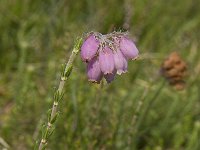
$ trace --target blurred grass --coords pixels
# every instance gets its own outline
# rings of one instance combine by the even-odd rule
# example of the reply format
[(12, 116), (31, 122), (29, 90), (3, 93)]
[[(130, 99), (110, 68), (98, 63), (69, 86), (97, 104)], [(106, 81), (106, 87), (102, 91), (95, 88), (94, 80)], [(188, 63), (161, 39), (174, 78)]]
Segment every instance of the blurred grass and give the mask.
[[(55, 132), (50, 140), (48, 149), (131, 149), (160, 150), (164, 149), (173, 150), (200, 150), (200, 126), (200, 81), (199, 77), (200, 67), (200, 30), (200, 1), (196, 0), (189, 1), (185, 0), (157, 0), (151, 1), (129, 0), (133, 15), (130, 21), (130, 34), (135, 40), (143, 59), (129, 63), (129, 73), (117, 77), (113, 83), (105, 87), (99, 96), (99, 86), (88, 83), (85, 73), (85, 65), (77, 58), (73, 74), (65, 88), (65, 96), (60, 108), (60, 113)], [(82, 0), (77, 1), (67, 0), (48, 0), (44, 1), (36, 0), (0, 0), (0, 136), (10, 145), (11, 149), (20, 150), (33, 148), (34, 140), (40, 137), (39, 127), (46, 119), (46, 113), (52, 102), (52, 94), (59, 78), (59, 72), (61, 68), (61, 64), (65, 62), (68, 57), (75, 38), (91, 30), (106, 33), (115, 29), (122, 29), (125, 15), (125, 1), (117, 0), (102, 1)], [(159, 75), (159, 67), (165, 57), (174, 50), (178, 51), (189, 66), (189, 71), (186, 90), (179, 92), (167, 85)], [(138, 114), (136, 112), (137, 106), (146, 88), (148, 91)], [(134, 126), (130, 123), (135, 114), (137, 115), (137, 120)], [(130, 129), (135, 132), (132, 136)], [(128, 141), (131, 136), (131, 142)]]

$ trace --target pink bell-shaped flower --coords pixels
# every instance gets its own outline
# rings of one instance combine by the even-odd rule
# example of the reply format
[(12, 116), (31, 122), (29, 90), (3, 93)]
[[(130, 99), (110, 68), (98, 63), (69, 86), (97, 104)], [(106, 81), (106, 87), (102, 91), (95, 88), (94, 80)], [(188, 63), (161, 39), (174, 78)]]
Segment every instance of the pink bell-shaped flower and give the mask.
[(105, 74), (111, 74), (113, 72), (114, 68), (114, 59), (112, 50), (108, 47), (107, 46), (103, 48), (99, 53), (99, 60), (101, 71)]
[(83, 61), (87, 62), (91, 60), (96, 54), (98, 50), (99, 46), (99, 42), (92, 33), (89, 37), (88, 35), (88, 38), (84, 41), (82, 46), (81, 47), (81, 57)]
[(124, 56), (128, 59), (133, 59), (137, 58), (138, 54), (139, 54), (139, 52), (133, 41), (125, 37), (122, 37), (120, 41), (120, 49)]
[(116, 51), (115, 50), (113, 55), (114, 59), (115, 69), (117, 70), (117, 74), (121, 75), (121, 74), (126, 72), (127, 70), (127, 61), (123, 54), (122, 53), (118, 48)]
[(99, 83), (101, 80), (103, 76), (103, 73), (101, 71), (99, 62), (97, 57), (94, 57), (87, 65), (87, 72), (88, 80), (94, 82)]

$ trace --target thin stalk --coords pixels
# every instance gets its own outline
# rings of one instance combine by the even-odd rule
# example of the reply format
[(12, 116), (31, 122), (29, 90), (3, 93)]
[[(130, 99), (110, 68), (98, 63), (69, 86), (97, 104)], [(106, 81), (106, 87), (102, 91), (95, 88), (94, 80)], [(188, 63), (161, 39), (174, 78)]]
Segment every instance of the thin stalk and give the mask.
[(166, 82), (164, 81), (163, 80), (160, 86), (153, 96), (149, 101), (146, 108), (144, 109), (144, 113), (141, 115), (140, 122), (138, 125), (140, 125), (140, 123), (144, 120), (145, 120), (146, 117), (148, 112), (155, 101), (156, 99), (160, 94), (164, 87)]
[[(145, 120), (146, 117), (148, 112), (155, 101), (160, 94), (163, 89), (165, 85), (165, 81), (162, 82), (162, 83), (151, 99), (148, 102), (146, 107), (145, 105), (145, 108), (143, 104), (139, 104), (138, 109), (138, 111), (141, 110), (142, 107), (144, 109), (142, 113), (138, 116), (138, 113), (137, 116), (133, 116), (132, 123), (134, 124), (134, 128), (132, 132), (131, 130), (132, 134), (132, 141), (130, 141), (130, 136), (129, 139), (129, 143), (131, 147), (135, 147), (132, 149), (136, 149), (136, 147), (134, 146), (137, 146), (132, 144), (134, 144), (133, 141), (134, 140), (136, 140), (137, 134), (138, 130), (139, 131), (141, 123)], [(149, 93), (144, 92), (144, 97), (143, 97), (145, 100), (145, 95)], [(143, 102), (144, 104), (144, 100), (142, 100)], [(147, 90), (148, 92), (148, 89)]]
[(124, 19), (123, 28), (126, 30), (130, 30), (131, 18), (132, 20), (133, 13), (132, 13), (134, 9), (132, 3), (131, 5), (131, 1), (129, 0), (125, 0), (124, 3), (124, 11), (125, 15), (124, 13)]
[(80, 50), (80, 47), (82, 43), (82, 38), (78, 38), (76, 42), (72, 51), (72, 53), (69, 59), (67, 64), (63, 67), (60, 80), (59, 85), (57, 89), (54, 94), (54, 99), (52, 107), (49, 111), (48, 117), (48, 121), (46, 125), (43, 127), (42, 132), (42, 137), (39, 145), (38, 150), (43, 150), (46, 148), (49, 137), (51, 136), (54, 130), (54, 125), (58, 115), (58, 105), (60, 100), (62, 100), (63, 96), (64, 95), (63, 90), (65, 83), (69, 77), (72, 71), (73, 67), (73, 63), (76, 57)]
[(3, 148), (3, 150), (6, 150), (10, 148), (10, 147), (5, 140), (1, 137), (0, 138), (0, 149), (2, 144)]
[(128, 98), (129, 97), (128, 93), (125, 97), (124, 95), (124, 99), (123, 97), (120, 102), (120, 106), (118, 116), (118, 122), (114, 131), (112, 138), (112, 148), (110, 149), (117, 149), (116, 143), (117, 137), (118, 136), (120, 127), (122, 123), (123, 123), (122, 118), (124, 114), (124, 110), (125, 102)]
[(134, 134), (135, 134), (136, 130), (135, 126), (137, 121), (138, 121), (139, 114), (141, 110), (144, 103), (144, 101), (149, 91), (149, 88), (146, 88), (143, 93), (141, 97), (138, 101), (135, 112), (133, 115), (133, 118), (132, 116), (129, 132), (128, 138), (128, 142), (129, 146), (131, 143), (131, 139)]
[[(105, 86), (104, 80), (102, 80), (96, 91), (95, 98), (95, 102), (93, 106), (92, 107), (92, 114), (89, 126), (91, 130), (94, 134), (92, 134), (92, 137), (95, 139), (102, 139), (99, 137), (101, 133), (100, 134), (102, 126), (100, 123), (101, 112), (102, 104), (102, 96)], [(95, 146), (99, 146), (100, 140), (97, 140), (93, 146), (94, 146), (93, 149)]]

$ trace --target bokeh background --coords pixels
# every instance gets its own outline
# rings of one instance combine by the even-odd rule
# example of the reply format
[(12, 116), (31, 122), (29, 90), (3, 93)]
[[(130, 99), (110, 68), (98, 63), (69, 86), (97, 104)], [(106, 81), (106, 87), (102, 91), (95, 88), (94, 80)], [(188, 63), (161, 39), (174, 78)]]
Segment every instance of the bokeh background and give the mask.
[[(194, 0), (108, 0), (0, 0), (0, 7), (0, 149), (7, 147), (5, 142), (9, 145), (8, 149), (19, 150), (32, 149), (36, 140), (41, 139), (41, 126), (45, 123), (48, 109), (51, 108), (53, 92), (58, 83), (62, 64), (66, 62), (71, 52), (76, 37), (81, 36), (90, 31), (97, 31), (105, 34), (114, 30), (130, 30), (130, 35), (135, 41), (141, 55), (138, 60), (129, 62), (129, 72), (121, 76), (117, 76), (116, 80), (102, 89), (97, 85), (88, 82), (85, 72), (85, 64), (81, 62), (79, 55), (76, 60), (74, 69), (65, 87), (65, 96), (59, 107), (60, 114), (56, 124), (56, 129), (49, 141), (48, 150), (92, 150), (96, 149), (105, 150), (115, 149), (124, 150), (200, 150), (200, 80), (199, 76), (200, 70), (200, 0)], [(179, 91), (168, 85), (167, 81), (160, 75), (160, 67), (165, 58), (173, 51), (177, 51), (188, 65), (188, 74), (185, 89)]]

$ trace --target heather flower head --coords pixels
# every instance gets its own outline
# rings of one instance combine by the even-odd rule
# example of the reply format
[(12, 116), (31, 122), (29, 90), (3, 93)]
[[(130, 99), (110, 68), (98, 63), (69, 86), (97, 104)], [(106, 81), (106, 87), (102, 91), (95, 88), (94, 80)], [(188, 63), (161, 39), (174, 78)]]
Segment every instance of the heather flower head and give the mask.
[(108, 83), (112, 82), (117, 74), (120, 75), (127, 72), (128, 62), (129, 59), (133, 60), (137, 58), (139, 53), (139, 52), (134, 42), (128, 37), (128, 33), (120, 32), (114, 32), (109, 34), (103, 35), (100, 33), (96, 32), (93, 32), (89, 33), (82, 45), (81, 50), (81, 57), (83, 61), (87, 63), (87, 73), (89, 81), (100, 83), (101, 79), (104, 77)]

